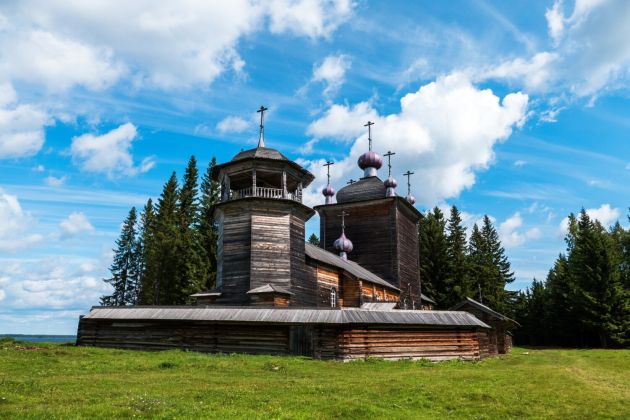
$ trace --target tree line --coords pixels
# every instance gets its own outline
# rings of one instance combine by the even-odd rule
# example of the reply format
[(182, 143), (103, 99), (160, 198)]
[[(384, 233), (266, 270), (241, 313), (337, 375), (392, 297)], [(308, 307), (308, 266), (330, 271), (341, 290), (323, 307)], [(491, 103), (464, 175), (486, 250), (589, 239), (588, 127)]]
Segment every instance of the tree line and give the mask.
[(629, 346), (630, 342), (630, 229), (625, 229), (617, 222), (611, 229), (606, 229), (600, 222), (589, 217), (583, 209), (578, 215), (571, 214), (568, 218), (568, 232), (565, 237), (566, 251), (559, 255), (544, 282), (535, 279), (530, 287), (518, 295), (513, 312), (521, 327), (515, 331), (517, 342), (522, 344), (585, 347)]
[(213, 215), (214, 207), (218, 201), (220, 189), (218, 183), (212, 180), (211, 174), (217, 160), (213, 157), (199, 185), (199, 174), (195, 157), (191, 155), (180, 186), (175, 171), (170, 177), (156, 203), (149, 199), (140, 214), (132, 207), (124, 222), (114, 250), (114, 257), (110, 269), (111, 277), (104, 281), (112, 286), (113, 294), (101, 297), (101, 304), (106, 306), (143, 305), (179, 305), (188, 303), (191, 294), (214, 287), (217, 267), (216, 245), (217, 241), (217, 228)]
[(420, 271), (422, 292), (436, 301), (438, 309), (448, 309), (468, 297), (473, 298), (500, 312), (507, 312), (516, 293), (505, 290), (505, 286), (514, 281), (514, 275), (496, 229), (487, 215), (481, 220), (480, 227), (475, 223), (468, 239), (461, 213), (456, 206), (451, 206), (449, 218), (445, 219), (443, 212), (437, 206), (421, 216), (419, 224), (419, 243)]

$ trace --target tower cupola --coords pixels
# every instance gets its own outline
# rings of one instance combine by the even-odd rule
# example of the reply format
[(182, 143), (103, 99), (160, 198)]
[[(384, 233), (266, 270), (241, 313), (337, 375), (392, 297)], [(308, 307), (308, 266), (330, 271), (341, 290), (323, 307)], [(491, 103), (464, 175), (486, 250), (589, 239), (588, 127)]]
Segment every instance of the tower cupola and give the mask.
[(396, 193), (395, 189), (397, 186), (397, 181), (392, 177), (391, 172), (391, 156), (395, 155), (395, 152), (388, 151), (384, 156), (388, 158), (388, 177), (383, 183), (386, 189), (386, 197), (395, 197)]
[(410, 185), (410, 176), (414, 174), (415, 173), (411, 172), (409, 170), (403, 175), (407, 176), (407, 179), (408, 193), (406, 197), (406, 199), (410, 204), (414, 205), (416, 201), (415, 197), (411, 194)]
[(322, 189), (322, 193), (325, 197), (325, 204), (332, 204), (332, 198), (335, 194), (335, 190), (333, 188), (330, 183), (330, 166), (334, 164), (335, 163), (331, 161), (327, 161), (326, 164), (323, 165), (327, 167), (327, 185)]

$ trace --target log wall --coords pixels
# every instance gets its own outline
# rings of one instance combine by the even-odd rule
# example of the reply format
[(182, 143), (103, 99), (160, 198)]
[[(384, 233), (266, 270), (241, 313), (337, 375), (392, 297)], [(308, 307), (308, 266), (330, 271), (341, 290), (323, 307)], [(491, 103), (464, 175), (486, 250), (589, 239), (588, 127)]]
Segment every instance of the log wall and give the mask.
[(390, 359), (410, 358), (415, 359), (443, 360), (457, 358), (471, 360), (487, 356), (486, 334), (475, 329), (455, 329), (392, 325), (393, 326), (314, 325), (263, 324), (259, 323), (216, 323), (203, 321), (129, 320), (97, 320), (84, 318), (80, 320), (77, 341), (78, 345), (148, 350), (187, 349), (195, 351), (217, 353), (236, 353), (310, 356), (322, 359), (350, 360), (371, 357)]

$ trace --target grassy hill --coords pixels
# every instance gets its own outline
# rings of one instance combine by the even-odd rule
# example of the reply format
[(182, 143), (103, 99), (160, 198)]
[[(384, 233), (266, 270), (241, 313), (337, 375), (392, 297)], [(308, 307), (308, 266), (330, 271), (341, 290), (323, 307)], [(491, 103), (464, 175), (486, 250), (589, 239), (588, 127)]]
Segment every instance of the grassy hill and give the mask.
[(211, 355), (180, 351), (148, 352), (74, 347), (66, 344), (21, 343), (4, 339), (0, 344), (0, 418), (132, 417), (303, 418), (517, 418), (630, 418), (630, 350), (535, 350), (518, 348), (510, 355), (475, 363), (455, 361), (440, 363), (403, 361), (393, 362), (374, 360), (345, 363), (290, 357), (227, 355)]

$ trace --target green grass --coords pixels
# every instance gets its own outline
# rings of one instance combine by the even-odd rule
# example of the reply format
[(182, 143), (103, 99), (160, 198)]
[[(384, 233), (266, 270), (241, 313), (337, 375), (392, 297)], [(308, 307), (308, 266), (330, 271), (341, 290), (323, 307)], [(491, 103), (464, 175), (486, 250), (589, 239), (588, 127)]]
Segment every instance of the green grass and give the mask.
[(148, 352), (76, 347), (62, 344), (29, 344), (6, 340), (0, 342), (0, 417), (13, 418), (123, 417), (182, 418), (205, 417), (228, 418), (469, 418), (630, 418), (630, 350), (532, 350), (516, 348), (511, 355), (475, 362), (454, 361), (439, 363), (403, 361), (395, 362), (372, 360), (344, 363), (293, 357), (230, 355), (211, 355), (180, 351)]

